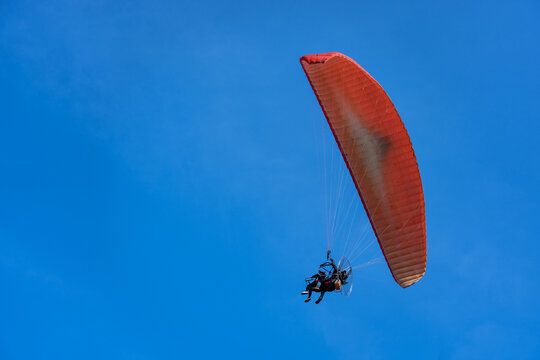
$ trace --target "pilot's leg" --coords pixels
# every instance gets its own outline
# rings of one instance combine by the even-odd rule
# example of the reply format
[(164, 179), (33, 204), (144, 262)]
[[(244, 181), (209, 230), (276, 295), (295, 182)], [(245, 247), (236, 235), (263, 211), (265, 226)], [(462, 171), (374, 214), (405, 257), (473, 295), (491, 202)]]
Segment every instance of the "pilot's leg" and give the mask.
[(311, 300), (312, 288), (310, 287), (308, 287), (308, 296), (305, 300), (305, 302), (309, 302)]
[(320, 296), (316, 301), (315, 303), (318, 304), (322, 301), (325, 291), (321, 291), (321, 295)]

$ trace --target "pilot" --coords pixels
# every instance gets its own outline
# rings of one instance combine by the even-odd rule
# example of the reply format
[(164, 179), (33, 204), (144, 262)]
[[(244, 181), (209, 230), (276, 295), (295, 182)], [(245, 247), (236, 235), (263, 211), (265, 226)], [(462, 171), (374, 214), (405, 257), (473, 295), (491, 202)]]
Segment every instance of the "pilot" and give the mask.
[[(339, 272), (337, 267), (333, 259), (329, 256), (329, 261), (320, 265), (320, 268), (317, 274), (313, 275), (310, 279), (314, 280), (306, 285), (306, 290), (300, 294), (309, 296), (305, 300), (306, 303), (310, 301), (312, 292), (319, 292), (321, 293), (320, 297), (316, 300), (316, 304), (320, 303), (324, 296), (325, 292), (331, 292), (336, 290), (336, 281), (339, 281)], [(323, 266), (332, 265), (332, 271), (328, 277), (326, 272), (322, 270)]]

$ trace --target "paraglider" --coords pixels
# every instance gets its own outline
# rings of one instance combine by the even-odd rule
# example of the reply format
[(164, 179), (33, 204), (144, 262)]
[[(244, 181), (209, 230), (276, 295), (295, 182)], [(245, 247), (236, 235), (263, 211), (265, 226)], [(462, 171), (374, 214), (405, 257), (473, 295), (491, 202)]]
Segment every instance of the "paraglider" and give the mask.
[(306, 290), (301, 293), (303, 295), (309, 295), (304, 302), (310, 302), (312, 292), (320, 292), (320, 297), (315, 302), (317, 305), (321, 302), (326, 292), (331, 292), (335, 291), (342, 292), (345, 296), (349, 295), (352, 289), (352, 268), (349, 262), (345, 258), (341, 259), (338, 265), (336, 265), (332, 257), (330, 257), (330, 251), (327, 252), (327, 261), (319, 266), (318, 273), (310, 277), (305, 279), (306, 283)]
[[(387, 94), (375, 79), (352, 59), (338, 52), (308, 55), (300, 57), (300, 62), (321, 107), (368, 218), (390, 272), (397, 283), (404, 288), (416, 283), (424, 275), (427, 262), (424, 194), (416, 158), (408, 133), (397, 111)], [(318, 286), (312, 286), (313, 292)]]

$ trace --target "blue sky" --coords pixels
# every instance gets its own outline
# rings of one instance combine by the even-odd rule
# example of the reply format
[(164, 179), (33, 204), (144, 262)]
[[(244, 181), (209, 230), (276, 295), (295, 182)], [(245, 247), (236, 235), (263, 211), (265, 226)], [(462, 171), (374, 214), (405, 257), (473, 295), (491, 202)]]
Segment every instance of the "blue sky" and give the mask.
[[(537, 1), (365, 2), (296, 1), (292, 2), (62, 1), (4, 1), (0, 6), (0, 359), (252, 359), (303, 358), (358, 359), (540, 359), (539, 190), (540, 175), (538, 133), (540, 7)], [(381, 83), (400, 112), (414, 144), (425, 189), (428, 243), (427, 275), (417, 284), (404, 290), (394, 283), (384, 263), (356, 271), (352, 297), (328, 296), (322, 304), (305, 304), (299, 294), (305, 277), (323, 260), (325, 245), (312, 118), (322, 115), (298, 61), (301, 55), (339, 50), (353, 58)]]

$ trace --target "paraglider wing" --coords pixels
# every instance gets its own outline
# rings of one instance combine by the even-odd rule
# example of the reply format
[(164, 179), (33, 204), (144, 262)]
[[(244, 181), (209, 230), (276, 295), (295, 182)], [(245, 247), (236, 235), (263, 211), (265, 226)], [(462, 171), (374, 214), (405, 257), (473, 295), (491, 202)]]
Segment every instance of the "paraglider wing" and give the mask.
[(361, 67), (350, 58), (340, 53), (329, 53), (303, 56), (300, 61), (325, 115), (354, 182), (390, 270), (396, 282), (403, 287), (411, 286), (423, 277), (426, 267), (426, 240), (424, 196), (418, 166), (409, 136), (399, 115), (391, 101), (381, 86)]

